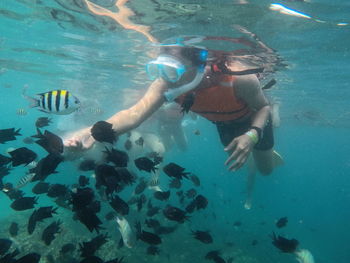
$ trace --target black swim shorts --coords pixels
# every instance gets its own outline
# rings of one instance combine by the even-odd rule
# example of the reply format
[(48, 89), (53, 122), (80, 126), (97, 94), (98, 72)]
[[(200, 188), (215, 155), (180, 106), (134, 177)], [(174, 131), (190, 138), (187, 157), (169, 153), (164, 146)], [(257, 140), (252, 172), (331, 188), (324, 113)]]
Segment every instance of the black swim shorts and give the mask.
[[(215, 122), (222, 144), (226, 147), (233, 139), (243, 134), (248, 131), (251, 126), (251, 120), (247, 120), (249, 121), (243, 122)], [(258, 143), (254, 147), (254, 149), (263, 151), (272, 149), (274, 145), (274, 138), (273, 133), (272, 120), (271, 116), (270, 116), (264, 128), (262, 133), (262, 137)]]

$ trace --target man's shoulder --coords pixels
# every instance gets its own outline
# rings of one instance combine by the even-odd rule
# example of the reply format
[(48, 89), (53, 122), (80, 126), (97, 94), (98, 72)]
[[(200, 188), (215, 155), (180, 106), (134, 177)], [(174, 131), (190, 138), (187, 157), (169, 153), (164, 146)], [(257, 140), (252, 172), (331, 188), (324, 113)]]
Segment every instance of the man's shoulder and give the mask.
[(235, 82), (234, 86), (237, 93), (243, 96), (246, 95), (254, 93), (258, 91), (260, 85), (259, 82), (258, 78), (254, 74), (251, 74), (247, 75), (238, 76), (235, 78)]

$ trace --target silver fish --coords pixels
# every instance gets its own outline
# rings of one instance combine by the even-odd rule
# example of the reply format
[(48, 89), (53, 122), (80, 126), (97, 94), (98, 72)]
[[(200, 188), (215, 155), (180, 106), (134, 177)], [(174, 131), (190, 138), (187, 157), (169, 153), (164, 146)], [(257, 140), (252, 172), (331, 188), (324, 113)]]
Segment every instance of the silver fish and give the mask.
[(123, 217), (116, 217), (116, 221), (117, 221), (119, 227), (118, 228), (120, 232), (124, 243), (126, 247), (131, 248), (135, 245), (136, 241), (136, 237), (131, 228), (127, 220)]

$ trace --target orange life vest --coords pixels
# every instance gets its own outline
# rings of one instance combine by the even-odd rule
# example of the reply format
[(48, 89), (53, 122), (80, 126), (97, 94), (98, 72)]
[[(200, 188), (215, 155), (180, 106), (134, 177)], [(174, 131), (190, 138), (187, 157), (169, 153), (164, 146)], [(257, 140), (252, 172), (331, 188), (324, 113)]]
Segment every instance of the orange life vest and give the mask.
[(246, 103), (242, 101), (237, 97), (235, 93), (234, 84), (236, 77), (229, 75), (222, 75), (221, 79), (218, 82), (218, 84), (207, 88), (202, 88), (192, 91), (190, 91), (176, 98), (175, 102), (181, 105), (183, 102), (187, 94), (193, 92), (195, 97), (194, 102), (190, 110), (213, 122), (228, 121), (236, 120), (250, 113), (251, 112)]

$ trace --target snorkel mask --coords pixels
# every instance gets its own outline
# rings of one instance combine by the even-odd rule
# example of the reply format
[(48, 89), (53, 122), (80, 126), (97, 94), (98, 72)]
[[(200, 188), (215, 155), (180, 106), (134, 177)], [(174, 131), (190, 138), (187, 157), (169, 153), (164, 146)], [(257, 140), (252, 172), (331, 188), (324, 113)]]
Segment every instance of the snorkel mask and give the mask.
[[(148, 75), (151, 80), (161, 77), (166, 81), (174, 83), (180, 80), (183, 75), (187, 70), (185, 65), (179, 61), (176, 57), (166, 54), (161, 54), (157, 59), (152, 61), (147, 64), (146, 69)], [(173, 44), (171, 45), (163, 45), (161, 46), (180, 48), (194, 48), (197, 57), (196, 59), (198, 63), (196, 75), (192, 81), (179, 87), (173, 88), (169, 90), (164, 93), (165, 99), (170, 102), (177, 98), (179, 96), (195, 88), (201, 81), (203, 79), (206, 62), (208, 56), (208, 52), (206, 49), (194, 47), (187, 47), (183, 45), (179, 44)]]
[(157, 59), (150, 62), (146, 65), (146, 71), (148, 75), (151, 80), (154, 80), (160, 77), (169, 82), (170, 82), (174, 83), (178, 81), (186, 71), (186, 67), (174, 57), (166, 55), (162, 55), (157, 58)]

